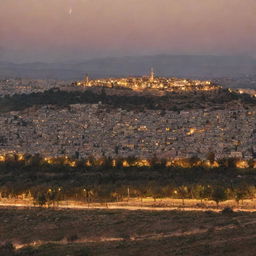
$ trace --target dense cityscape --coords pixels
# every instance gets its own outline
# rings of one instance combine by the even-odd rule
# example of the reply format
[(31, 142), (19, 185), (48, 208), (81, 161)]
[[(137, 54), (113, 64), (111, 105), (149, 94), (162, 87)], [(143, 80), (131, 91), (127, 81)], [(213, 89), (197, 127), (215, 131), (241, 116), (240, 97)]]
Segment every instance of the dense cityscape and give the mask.
[(195, 0), (100, 0), (96, 1), (82, 0), (7, 0), (0, 1), (0, 256), (255, 256), (256, 221), (256, 29), (256, 0), (199, 1)]
[(108, 111), (102, 104), (76, 104), (64, 109), (52, 106), (44, 106), (23, 111), (1, 114), (0, 122), (2, 129), (0, 134), (1, 156), (9, 153), (26, 154), (33, 154), (38, 153), (45, 157), (73, 156), (76, 152), (78, 157), (84, 158), (92, 155), (97, 158), (105, 156), (112, 158), (134, 156), (144, 159), (149, 159), (155, 155), (160, 158), (174, 159), (181, 158), (188, 158), (196, 156), (204, 160), (209, 152), (214, 152), (217, 159), (228, 157), (234, 157), (248, 160), (255, 157), (255, 146), (256, 134), (254, 129), (256, 121), (255, 116), (256, 108), (246, 109), (240, 106), (228, 107), (224, 110), (181, 111), (180, 113), (173, 111), (167, 111), (161, 117), (161, 111), (147, 110), (143, 113), (137, 113), (120, 109)]
[[(255, 145), (256, 135), (254, 127), (256, 122), (255, 116), (256, 106), (244, 107), (242, 103), (238, 101), (233, 104), (227, 104), (222, 108), (187, 109), (180, 111), (166, 111), (147, 109), (141, 111), (118, 108), (111, 109), (100, 102), (93, 104), (74, 104), (64, 107), (51, 105), (35, 106), (23, 110), (1, 113), (0, 118), (1, 127), (0, 138), (0, 154), (2, 158), (6, 155), (11, 154), (26, 155), (40, 154), (44, 158), (66, 157), (85, 158), (92, 156), (98, 159), (104, 157), (119, 158), (136, 157), (140, 159), (148, 159), (155, 157), (171, 161), (179, 159), (187, 159), (193, 157), (197, 157), (203, 160), (207, 158), (209, 153), (214, 153), (216, 159), (227, 158), (234, 158), (246, 160), (255, 159), (256, 149)], [(149, 77), (120, 79), (111, 79), (79, 82), (71, 84), (55, 81), (24, 81), (6, 80), (1, 82), (3, 89), (7, 95), (42, 92), (45, 90), (57, 88), (66, 91), (77, 91), (96, 87), (107, 88), (111, 86), (113, 90), (122, 86), (137, 91), (139, 87), (142, 92), (150, 88), (154, 91), (162, 90), (170, 91), (174, 90), (182, 95), (183, 91), (212, 91), (211, 95), (222, 87), (214, 85), (209, 81), (203, 81), (169, 78), (155, 78), (152, 70)], [(238, 95), (246, 92), (237, 90)], [(25, 90), (23, 84), (28, 84)]]

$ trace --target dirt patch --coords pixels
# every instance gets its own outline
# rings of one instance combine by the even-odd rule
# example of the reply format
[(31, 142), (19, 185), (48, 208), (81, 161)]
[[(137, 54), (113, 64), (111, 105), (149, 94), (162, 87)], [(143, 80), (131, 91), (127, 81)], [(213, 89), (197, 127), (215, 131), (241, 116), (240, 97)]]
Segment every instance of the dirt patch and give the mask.
[(0, 208), (0, 242), (12, 241), (20, 251), (31, 245), (36, 256), (46, 255), (46, 247), (48, 255), (52, 255), (51, 250), (58, 256), (67, 255), (76, 255), (76, 250), (86, 248), (90, 251), (90, 255), (126, 255), (217, 255), (254, 255), (256, 245), (252, 242), (256, 235), (256, 213), (247, 213), (243, 212), (235, 213), (231, 216), (227, 216), (220, 213), (210, 212), (166, 211), (139, 211), (91, 209), (83, 210), (34, 208), (30, 209), (10, 208)]

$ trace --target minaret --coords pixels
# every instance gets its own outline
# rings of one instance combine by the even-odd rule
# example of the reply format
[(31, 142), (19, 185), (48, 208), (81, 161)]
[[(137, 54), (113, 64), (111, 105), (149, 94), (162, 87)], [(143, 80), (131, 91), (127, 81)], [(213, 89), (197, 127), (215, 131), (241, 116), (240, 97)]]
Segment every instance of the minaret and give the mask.
[(154, 81), (154, 70), (155, 69), (151, 68), (151, 73), (150, 74), (149, 81), (152, 82)]
[(89, 76), (87, 74), (84, 78), (84, 82), (87, 86), (89, 82)]

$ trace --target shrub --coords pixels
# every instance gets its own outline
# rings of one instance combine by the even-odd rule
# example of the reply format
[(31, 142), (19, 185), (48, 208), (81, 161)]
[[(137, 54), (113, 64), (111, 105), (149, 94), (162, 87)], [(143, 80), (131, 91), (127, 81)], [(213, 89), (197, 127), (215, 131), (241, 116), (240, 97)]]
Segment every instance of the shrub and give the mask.
[(232, 215), (234, 212), (232, 208), (230, 207), (226, 207), (222, 210), (222, 214), (227, 215)]
[(37, 251), (36, 250), (36, 249), (30, 246), (23, 248), (18, 251), (18, 253), (16, 253), (16, 256), (35, 256)]
[(75, 256), (89, 256), (90, 254), (89, 250), (87, 249), (89, 248), (84, 248), (86, 247), (82, 248), (78, 249), (78, 250), (75, 254)]
[(67, 239), (68, 242), (73, 242), (77, 240), (79, 239), (77, 238), (79, 238), (77, 234), (73, 234), (67, 237)]
[(14, 256), (15, 254), (15, 249), (12, 243), (10, 242), (6, 242), (4, 245), (0, 246), (0, 255), (3, 256)]

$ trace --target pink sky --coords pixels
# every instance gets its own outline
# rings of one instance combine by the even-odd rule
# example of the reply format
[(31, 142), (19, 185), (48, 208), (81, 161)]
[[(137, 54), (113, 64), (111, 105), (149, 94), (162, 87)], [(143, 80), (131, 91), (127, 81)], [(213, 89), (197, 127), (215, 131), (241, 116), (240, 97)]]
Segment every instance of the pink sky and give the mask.
[(0, 60), (23, 61), (54, 61), (79, 60), (97, 57), (114, 56), (164, 54), (206, 54), (229, 55), (256, 55), (256, 0), (251, 0), (0, 0)]

